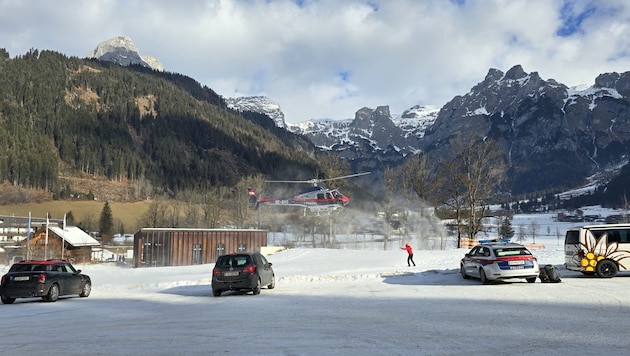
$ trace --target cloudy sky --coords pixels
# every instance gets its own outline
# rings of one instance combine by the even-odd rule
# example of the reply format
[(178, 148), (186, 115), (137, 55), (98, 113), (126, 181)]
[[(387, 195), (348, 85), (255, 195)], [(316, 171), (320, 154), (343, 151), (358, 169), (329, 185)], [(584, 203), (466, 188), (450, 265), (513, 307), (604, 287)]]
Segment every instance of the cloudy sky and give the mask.
[(484, 78), (491, 67), (505, 72), (520, 63), (526, 72), (538, 72), (543, 79), (554, 79), (567, 85), (592, 84), (599, 73), (630, 71), (630, 2), (623, 0), (355, 0), (213, 0), (200, 1), (135, 0), (0, 0), (0, 47), (7, 49), (12, 57), (26, 53), (29, 49), (52, 50), (82, 58), (102, 41), (118, 36), (127, 36), (134, 41), (141, 54), (157, 57), (168, 71), (189, 76), (226, 97), (264, 95), (279, 103), (289, 122), (299, 122), (315, 118), (351, 119), (359, 108), (389, 105), (393, 115), (417, 104), (442, 106), (456, 95), (463, 95)]

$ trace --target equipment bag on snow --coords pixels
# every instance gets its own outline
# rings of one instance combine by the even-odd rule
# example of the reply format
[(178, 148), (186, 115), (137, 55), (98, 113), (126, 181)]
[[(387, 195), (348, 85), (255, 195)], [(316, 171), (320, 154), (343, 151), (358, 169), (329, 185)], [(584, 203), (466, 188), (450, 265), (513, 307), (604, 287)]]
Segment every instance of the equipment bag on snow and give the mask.
[(559, 273), (553, 265), (549, 264), (544, 266), (540, 269), (540, 272), (539, 277), (542, 283), (557, 283), (561, 282), (561, 279)]

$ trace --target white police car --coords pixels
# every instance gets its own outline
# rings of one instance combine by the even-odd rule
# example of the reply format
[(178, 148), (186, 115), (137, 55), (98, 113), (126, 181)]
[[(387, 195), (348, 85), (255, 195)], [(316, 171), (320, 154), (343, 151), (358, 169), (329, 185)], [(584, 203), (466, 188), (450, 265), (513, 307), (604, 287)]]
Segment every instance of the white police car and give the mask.
[(483, 284), (488, 284), (493, 281), (498, 280), (518, 278), (524, 279), (530, 283), (534, 283), (540, 272), (539, 265), (535, 256), (524, 246), (516, 243), (502, 242), (496, 243), (482, 243), (476, 246), (466, 253), (460, 264), (460, 272), (463, 278), (467, 279), (471, 277), (479, 278)]

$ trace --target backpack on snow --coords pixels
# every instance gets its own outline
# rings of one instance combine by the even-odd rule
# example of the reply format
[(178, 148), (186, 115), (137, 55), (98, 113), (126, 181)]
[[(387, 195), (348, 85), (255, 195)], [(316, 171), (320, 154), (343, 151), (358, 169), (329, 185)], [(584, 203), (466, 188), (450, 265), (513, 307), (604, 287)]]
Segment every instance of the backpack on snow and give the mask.
[(557, 283), (561, 282), (561, 279), (559, 273), (556, 268), (552, 265), (551, 264), (547, 264), (540, 269), (540, 272), (539, 277), (542, 283)]

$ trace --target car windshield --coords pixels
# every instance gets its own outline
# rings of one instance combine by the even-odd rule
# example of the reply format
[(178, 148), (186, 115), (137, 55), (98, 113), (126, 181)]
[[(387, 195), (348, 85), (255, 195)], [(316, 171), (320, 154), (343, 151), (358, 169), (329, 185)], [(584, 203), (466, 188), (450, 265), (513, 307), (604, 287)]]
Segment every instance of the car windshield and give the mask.
[(531, 255), (530, 251), (524, 248), (498, 248), (494, 250), (497, 257), (511, 256), (520, 255)]

